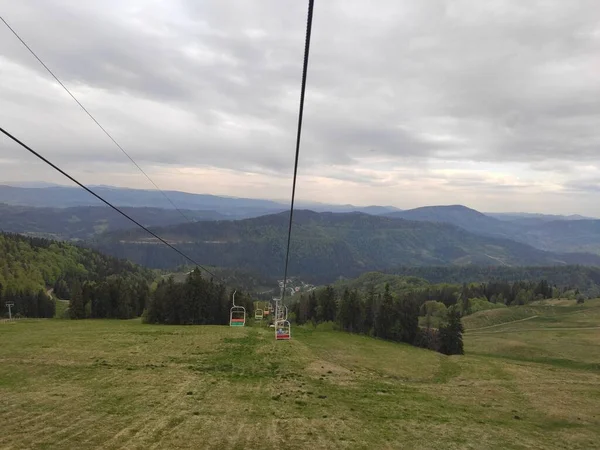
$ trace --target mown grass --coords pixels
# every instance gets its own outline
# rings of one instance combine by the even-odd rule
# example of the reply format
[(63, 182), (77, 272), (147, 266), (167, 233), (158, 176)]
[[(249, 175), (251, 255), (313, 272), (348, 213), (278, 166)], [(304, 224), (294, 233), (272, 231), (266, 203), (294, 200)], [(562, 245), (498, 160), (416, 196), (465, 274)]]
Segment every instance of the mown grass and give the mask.
[(295, 328), (291, 342), (275, 342), (272, 330), (258, 327), (245, 328), (143, 325), (138, 321), (89, 320), (85, 321), (39, 320), (0, 325), (0, 448), (50, 449), (185, 448), (293, 449), (348, 448), (462, 449), (595, 448), (600, 437), (600, 374), (599, 331), (586, 328), (600, 321), (599, 304), (591, 302), (583, 314), (570, 305), (543, 317), (559, 317), (560, 321), (528, 320), (465, 333), (466, 355), (450, 357), (405, 345), (337, 332)]

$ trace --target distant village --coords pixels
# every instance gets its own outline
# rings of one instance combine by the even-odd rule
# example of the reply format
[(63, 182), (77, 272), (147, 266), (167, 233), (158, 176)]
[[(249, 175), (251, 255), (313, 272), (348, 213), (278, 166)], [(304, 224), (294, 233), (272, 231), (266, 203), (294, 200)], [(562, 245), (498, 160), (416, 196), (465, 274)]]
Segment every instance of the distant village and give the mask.
[[(286, 287), (286, 295), (293, 296), (296, 294), (301, 293), (310, 292), (317, 288), (313, 285), (305, 282), (296, 278), (289, 278)], [(279, 289), (282, 290), (284, 285), (284, 280), (278, 280)]]

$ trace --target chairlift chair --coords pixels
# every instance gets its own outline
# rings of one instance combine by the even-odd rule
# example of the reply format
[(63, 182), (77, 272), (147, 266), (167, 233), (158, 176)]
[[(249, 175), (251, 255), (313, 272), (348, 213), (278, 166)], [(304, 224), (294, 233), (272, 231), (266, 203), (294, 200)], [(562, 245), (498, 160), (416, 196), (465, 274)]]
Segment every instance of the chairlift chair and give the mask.
[(234, 291), (233, 296), (233, 305), (230, 311), (230, 326), (245, 326), (246, 314), (245, 308), (243, 306), (239, 306), (235, 305), (235, 295), (236, 291)]
[(276, 340), (291, 340), (291, 326), (289, 320), (282, 320), (275, 323), (275, 334)]
[(255, 312), (255, 320), (262, 320), (264, 316), (264, 312), (263, 309), (256, 309)]

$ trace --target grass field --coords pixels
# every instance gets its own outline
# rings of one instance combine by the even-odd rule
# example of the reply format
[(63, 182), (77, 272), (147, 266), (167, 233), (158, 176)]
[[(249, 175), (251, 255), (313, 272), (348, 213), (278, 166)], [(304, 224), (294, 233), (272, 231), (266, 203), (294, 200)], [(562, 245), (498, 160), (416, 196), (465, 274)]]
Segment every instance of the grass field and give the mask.
[[(338, 332), (295, 329), (291, 342), (274, 342), (272, 332), (259, 328), (197, 327), (143, 325), (138, 321), (93, 321), (34, 320), (0, 325), (0, 448), (55, 449), (185, 448), (286, 449), (354, 448), (457, 449), (587, 449), (598, 448), (600, 440), (600, 301), (593, 301), (582, 306), (541, 304), (522, 308), (536, 317), (523, 321), (516, 309), (484, 311), (464, 321), (470, 329), (465, 336), (466, 355), (448, 357), (416, 348)], [(495, 316), (490, 326), (486, 316), (509, 310), (503, 318)]]

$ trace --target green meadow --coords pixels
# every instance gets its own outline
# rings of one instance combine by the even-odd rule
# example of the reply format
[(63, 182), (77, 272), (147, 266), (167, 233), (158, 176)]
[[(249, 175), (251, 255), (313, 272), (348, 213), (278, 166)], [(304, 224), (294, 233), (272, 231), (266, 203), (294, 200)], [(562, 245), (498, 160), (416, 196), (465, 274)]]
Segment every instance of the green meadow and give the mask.
[(592, 449), (600, 446), (600, 300), (577, 305), (572, 301), (554, 301), (480, 312), (465, 318), (465, 355), (450, 357), (409, 346), (324, 329), (294, 328), (291, 342), (275, 342), (272, 330), (257, 325), (240, 328), (213, 326), (168, 326), (146, 325), (137, 320), (26, 320), (0, 324), (0, 449), (201, 449), (336, 449)]

